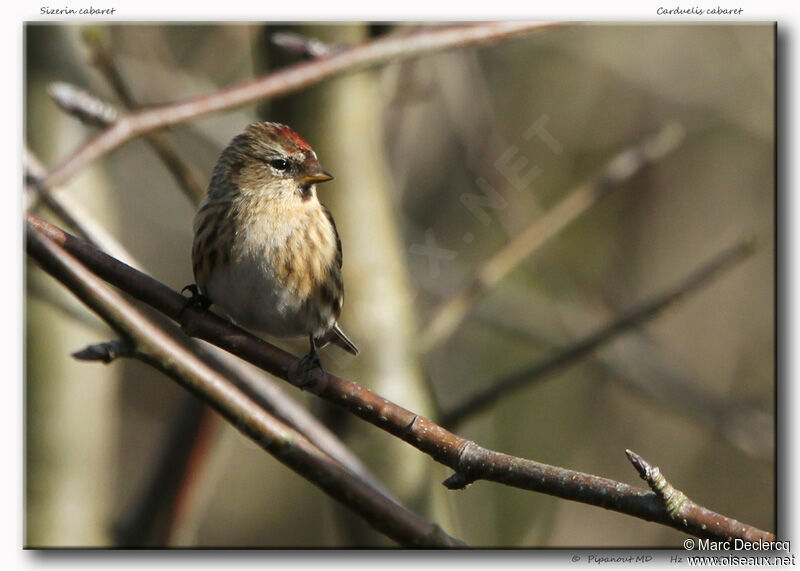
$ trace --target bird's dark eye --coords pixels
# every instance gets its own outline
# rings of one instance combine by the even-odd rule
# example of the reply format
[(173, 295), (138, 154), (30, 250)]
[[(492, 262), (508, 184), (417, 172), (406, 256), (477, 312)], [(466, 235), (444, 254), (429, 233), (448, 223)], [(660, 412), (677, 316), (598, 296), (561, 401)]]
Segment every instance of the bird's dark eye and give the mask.
[(269, 161), (269, 164), (276, 169), (283, 171), (288, 170), (289, 166), (288, 160), (280, 159), (274, 159)]

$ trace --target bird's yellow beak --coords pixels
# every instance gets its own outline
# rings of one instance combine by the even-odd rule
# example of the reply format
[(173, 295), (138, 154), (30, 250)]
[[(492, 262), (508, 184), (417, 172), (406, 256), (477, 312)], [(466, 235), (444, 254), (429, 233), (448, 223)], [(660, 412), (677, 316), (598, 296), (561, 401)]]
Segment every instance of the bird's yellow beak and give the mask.
[(310, 184), (319, 183), (331, 180), (334, 178), (331, 174), (321, 169), (317, 171), (310, 173), (305, 176), (302, 181), (303, 184)]

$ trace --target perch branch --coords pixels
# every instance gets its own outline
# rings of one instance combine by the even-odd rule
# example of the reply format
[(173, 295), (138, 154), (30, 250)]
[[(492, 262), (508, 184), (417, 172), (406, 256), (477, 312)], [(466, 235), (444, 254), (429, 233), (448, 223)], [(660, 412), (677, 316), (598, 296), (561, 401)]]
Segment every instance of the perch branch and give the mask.
[(400, 37), (386, 37), (355, 46), (332, 55), (292, 65), (257, 79), (241, 83), (213, 93), (143, 110), (127, 115), (90, 139), (70, 154), (54, 168), (44, 182), (46, 187), (62, 184), (93, 161), (111, 152), (130, 140), (142, 134), (214, 113), (262, 100), (290, 93), (342, 74), (356, 72), (453, 48), (484, 44), (558, 25), (553, 23), (507, 22), (492, 22), (430, 29), (413, 35)]
[[(457, 475), (447, 480), (449, 486), (458, 487), (483, 479), (601, 507), (665, 525), (704, 537), (723, 538), (704, 528), (708, 522), (693, 520), (684, 525), (676, 523), (666, 512), (660, 499), (652, 492), (608, 479), (552, 466), (490, 450), (450, 432), (429, 420), (386, 400), (358, 384), (328, 373), (318, 375), (313, 393), (348, 410), (355, 415), (401, 439), (455, 471)], [(192, 330), (194, 335), (227, 350), (285, 380), (290, 380), (298, 361), (294, 356), (250, 334), (228, 321), (210, 312), (185, 307), (185, 298), (160, 282), (112, 258), (78, 239), (35, 217), (28, 215), (26, 220), (29, 235), (42, 234), (63, 248), (98, 276)], [(774, 535), (750, 526), (736, 527), (734, 538), (774, 540)]]
[(442, 425), (453, 429), (468, 417), (486, 410), (499, 400), (516, 390), (540, 380), (546, 375), (573, 364), (599, 347), (647, 321), (686, 297), (690, 293), (708, 284), (729, 269), (751, 256), (756, 250), (755, 239), (744, 239), (719, 253), (677, 284), (627, 311), (607, 325), (543, 359), (498, 380), (481, 384), (487, 388), (477, 391), (441, 417)]
[(60, 281), (122, 336), (137, 358), (153, 366), (211, 405), (243, 433), (280, 461), (317, 486), (330, 496), (359, 514), (373, 527), (404, 545), (423, 547), (452, 547), (465, 545), (386, 497), (327, 455), (298, 432), (269, 414), (222, 376), (150, 322), (72, 256), (41, 233), (29, 226), (26, 234), (28, 251), (46, 271)]
[(611, 159), (600, 174), (571, 191), (557, 204), (512, 239), (479, 267), (465, 287), (438, 308), (426, 327), (421, 332), (418, 346), (421, 352), (428, 352), (448, 339), (457, 328), (478, 298), (493, 287), (520, 263), (595, 204), (648, 165), (660, 160), (678, 147), (684, 136), (683, 128), (676, 124), (670, 123), (665, 125), (654, 135), (621, 152)]

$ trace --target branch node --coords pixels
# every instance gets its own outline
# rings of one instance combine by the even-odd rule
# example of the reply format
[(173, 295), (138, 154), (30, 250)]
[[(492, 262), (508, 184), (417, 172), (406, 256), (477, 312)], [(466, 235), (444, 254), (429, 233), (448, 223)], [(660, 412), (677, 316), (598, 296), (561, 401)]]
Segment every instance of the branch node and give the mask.
[(414, 414), (413, 417), (409, 423), (404, 427), (402, 435), (404, 439), (409, 435), (410, 435), (413, 429), (415, 423), (418, 419), (420, 415)]
[(87, 361), (101, 361), (107, 364), (120, 357), (128, 357), (134, 355), (134, 348), (128, 341), (121, 339), (116, 339), (106, 342), (90, 345), (83, 349), (72, 353), (72, 357), (78, 360)]
[(447, 548), (459, 547), (464, 548), (468, 546), (458, 540), (454, 540), (454, 538), (448, 534), (437, 524), (432, 522), (431, 524), (432, 530), (426, 537), (426, 546), (434, 545), (435, 546), (447, 546)]
[(452, 475), (445, 479), (442, 483), (445, 487), (451, 490), (460, 490), (465, 488), (477, 480), (477, 478), (469, 476), (461, 472), (454, 472)]
[(470, 484), (480, 478), (474, 475), (474, 456), (476, 451), (483, 449), (472, 441), (466, 440), (460, 447), (457, 454), (457, 469), (454, 474), (447, 478), (443, 483), (448, 489), (463, 489)]

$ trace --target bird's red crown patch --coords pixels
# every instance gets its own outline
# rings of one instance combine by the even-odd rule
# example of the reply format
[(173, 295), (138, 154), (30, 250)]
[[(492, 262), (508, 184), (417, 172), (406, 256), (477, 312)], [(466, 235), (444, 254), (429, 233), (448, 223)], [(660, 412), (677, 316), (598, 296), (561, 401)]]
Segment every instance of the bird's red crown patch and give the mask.
[(299, 148), (305, 151), (310, 151), (311, 147), (301, 136), (288, 126), (283, 125), (277, 128), (278, 134), (292, 140), (296, 143)]

